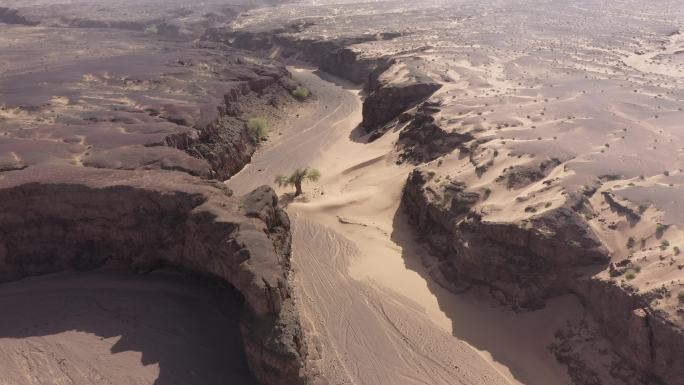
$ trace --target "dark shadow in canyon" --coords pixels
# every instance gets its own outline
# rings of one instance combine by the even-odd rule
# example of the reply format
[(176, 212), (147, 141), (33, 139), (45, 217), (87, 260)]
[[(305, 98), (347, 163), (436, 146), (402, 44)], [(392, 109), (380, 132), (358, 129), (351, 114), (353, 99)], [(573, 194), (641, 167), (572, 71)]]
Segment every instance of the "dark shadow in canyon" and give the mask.
[[(466, 342), (478, 350), (489, 352), (494, 360), (507, 366), (514, 378), (520, 382), (534, 384), (534, 380), (522, 369), (516, 368), (513, 363), (507, 362), (506, 357), (510, 350), (500, 339), (492, 338), (492, 336), (501, 334), (500, 325), (502, 321), (486, 322), (481, 322), (491, 316), (488, 307), (492, 306), (484, 300), (481, 305), (462, 308), (459, 304), (477, 300), (468, 294), (458, 295), (448, 291), (438, 284), (421, 261), (421, 255), (429, 254), (428, 245), (422, 242), (416, 234), (417, 230), (410, 225), (407, 215), (404, 211), (404, 203), (402, 202), (393, 219), (393, 232), (391, 236), (392, 241), (402, 248), (402, 257), (406, 268), (419, 274), (425, 279), (429, 289), (436, 297), (440, 308), (452, 322), (453, 336)], [(483, 309), (482, 314), (475, 315), (465, 313), (474, 309)]]
[[(81, 273), (67, 273), (31, 278), (0, 285), (0, 308), (4, 309), (0, 322), (0, 339), (30, 339), (23, 347), (41, 345), (57, 338), (69, 338), (57, 334), (76, 331), (93, 335), (91, 343), (111, 343), (110, 354), (132, 351), (141, 353), (141, 366), (158, 364), (159, 374), (153, 385), (257, 385), (256, 381), (248, 369), (239, 328), (239, 321), (243, 300), (238, 292), (215, 279), (169, 270), (158, 271), (145, 275), (116, 270)], [(92, 358), (92, 364), (96, 369), (99, 361), (106, 367), (109, 356)], [(78, 348), (80, 339), (71, 346), (61, 347), (66, 350)], [(11, 341), (15, 347), (21, 341)], [(31, 373), (40, 378), (41, 372)], [(115, 342), (103, 340), (118, 338)], [(85, 374), (90, 368), (81, 368)]]

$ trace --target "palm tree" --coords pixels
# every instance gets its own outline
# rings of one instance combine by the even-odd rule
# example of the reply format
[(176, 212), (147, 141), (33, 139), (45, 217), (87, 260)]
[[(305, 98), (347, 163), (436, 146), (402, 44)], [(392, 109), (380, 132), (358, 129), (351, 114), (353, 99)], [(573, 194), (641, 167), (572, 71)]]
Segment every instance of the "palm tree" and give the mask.
[(277, 175), (275, 179), (275, 183), (282, 187), (291, 185), (295, 187), (295, 196), (299, 196), (303, 193), (302, 188), (302, 184), (304, 180), (308, 180), (314, 182), (318, 181), (321, 177), (321, 173), (317, 170), (312, 168), (307, 167), (302, 169), (301, 168), (297, 169), (290, 175)]

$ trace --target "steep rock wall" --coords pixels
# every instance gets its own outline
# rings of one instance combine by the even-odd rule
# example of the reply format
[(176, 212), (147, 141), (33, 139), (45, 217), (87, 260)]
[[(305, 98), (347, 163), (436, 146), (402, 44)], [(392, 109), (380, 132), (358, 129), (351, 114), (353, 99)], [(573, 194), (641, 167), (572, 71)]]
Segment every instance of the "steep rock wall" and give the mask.
[(395, 34), (363, 35), (357, 37), (328, 40), (318, 40), (306, 38), (297, 38), (293, 32), (301, 32), (306, 26), (296, 26), (265, 32), (234, 31), (224, 28), (209, 29), (202, 38), (207, 41), (226, 43), (237, 48), (270, 54), (278, 47), (280, 57), (297, 57), (318, 66), (321, 70), (357, 84), (363, 84), (369, 93), (363, 104), (363, 125), (370, 134), (376, 131), (381, 135), (385, 131), (377, 131), (384, 125), (396, 118), (402, 113), (427, 98), (440, 88), (439, 84), (413, 66), (411, 72), (419, 72), (412, 81), (397, 83), (382, 77), (394, 66), (398, 64), (397, 59), (390, 57), (365, 57), (351, 46), (371, 41), (392, 39), (400, 36)]
[(171, 266), (214, 276), (234, 286), (245, 299), (241, 328), (249, 365), (257, 378), (265, 384), (303, 384), (305, 348), (302, 344), (302, 333), (288, 283), (290, 248), (289, 219), (277, 203), (277, 197), (271, 188), (263, 187), (243, 198), (232, 197), (222, 184), (199, 179), (182, 173), (158, 171), (124, 171), (100, 170), (78, 167), (36, 166), (24, 170), (4, 173), (0, 185), (0, 281), (5, 282), (31, 276), (73, 269), (88, 270), (116, 261), (142, 272), (162, 266)]
[(448, 194), (450, 202), (442, 200), (443, 194), (429, 185), (430, 175), (416, 169), (409, 176), (402, 199), (402, 204), (412, 223), (432, 247), (446, 261), (440, 269), (447, 286), (462, 288), (476, 283), (490, 286), (496, 298), (518, 309), (532, 309), (544, 306), (545, 299), (554, 295), (571, 292), (577, 295), (599, 323), (618, 353), (635, 367), (643, 378), (644, 383), (682, 384), (684, 380), (684, 368), (679, 364), (684, 348), (684, 332), (664, 314), (651, 308), (648, 299), (610, 281), (599, 278), (588, 272), (604, 270), (610, 260), (609, 254), (577, 213), (577, 205), (567, 204), (527, 223), (499, 223), (487, 221), (473, 208), (480, 198), (478, 194), (466, 192), (466, 186), (456, 184)]

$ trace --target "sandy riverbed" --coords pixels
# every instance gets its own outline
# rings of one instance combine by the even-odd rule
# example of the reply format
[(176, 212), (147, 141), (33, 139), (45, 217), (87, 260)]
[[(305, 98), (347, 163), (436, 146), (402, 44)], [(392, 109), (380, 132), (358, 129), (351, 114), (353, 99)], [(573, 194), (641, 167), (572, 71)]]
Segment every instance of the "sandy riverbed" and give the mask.
[(393, 154), (396, 132), (370, 144), (366, 143), (356, 127), (360, 121), (361, 99), (359, 89), (327, 76), (325, 80), (309, 69), (292, 69), (298, 80), (314, 92), (315, 99), (303, 107), (298, 116), (292, 116), (282, 130), (273, 134), (271, 143), (262, 148), (251, 165), (226, 183), (239, 193), (272, 181), (275, 175), (288, 172), (297, 167), (314, 166), (324, 174), (320, 182), (306, 185), (306, 194), (288, 205), (294, 226), (294, 262), (298, 300), (314, 351), (311, 358), (321, 376), (340, 384), (570, 384), (565, 370), (548, 351), (554, 332), (568, 321), (582, 318), (582, 307), (573, 297), (564, 297), (551, 301), (545, 310), (518, 315), (493, 307), (471, 295), (455, 295), (441, 288), (428, 275), (420, 260), (429, 254), (414, 239), (399, 205), (402, 188), (411, 166), (395, 165)]

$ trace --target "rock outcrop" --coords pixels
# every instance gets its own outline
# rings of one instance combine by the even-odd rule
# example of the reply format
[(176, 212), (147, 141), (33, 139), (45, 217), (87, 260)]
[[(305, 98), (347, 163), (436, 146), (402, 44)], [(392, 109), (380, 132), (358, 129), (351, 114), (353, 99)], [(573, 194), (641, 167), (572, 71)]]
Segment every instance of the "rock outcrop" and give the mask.
[(250, 367), (259, 380), (266, 384), (304, 384), (303, 358), (306, 354), (298, 318), (288, 284), (290, 246), (289, 221), (284, 211), (278, 207), (276, 194), (269, 187), (262, 187), (243, 198), (233, 197), (222, 184), (203, 180), (180, 172), (103, 170), (69, 166), (37, 166), (24, 170), (4, 173), (0, 186), (0, 281), (9, 281), (28, 276), (71, 270), (89, 270), (114, 262), (124, 263), (137, 271), (144, 272), (163, 266), (172, 266), (217, 277), (236, 288), (244, 296), (245, 304), (241, 324), (244, 345)]
[(474, 139), (469, 133), (448, 132), (443, 129), (435, 122), (435, 118), (429, 113), (420, 107), (417, 112), (412, 116), (410, 124), (403, 130), (399, 133), (399, 146), (402, 151), (400, 157), (411, 162), (420, 163), (428, 162), (434, 160), (443, 155), (449, 154), (464, 144)]
[(447, 288), (466, 288), (474, 284), (490, 286), (494, 298), (519, 310), (543, 308), (545, 299), (551, 296), (566, 293), (575, 293), (587, 307), (619, 354), (630, 363), (643, 378), (644, 383), (679, 384), (684, 377), (684, 369), (677, 363), (684, 352), (684, 334), (669, 315), (652, 307), (650, 298), (594, 274), (606, 268), (610, 261), (610, 255), (593, 233), (581, 215), (583, 198), (571, 199), (565, 205), (520, 222), (491, 222), (475, 207), (481, 198), (479, 194), (469, 191), (464, 184), (453, 181), (445, 186), (430, 182), (435, 177), (424, 171), (414, 170), (409, 177), (404, 191), (402, 204), (412, 223), (444, 262), (438, 268)]
[[(203, 40), (228, 44), (234, 47), (269, 54), (276, 51), (282, 57), (297, 57), (318, 66), (321, 70), (358, 84), (363, 84), (369, 93), (363, 104), (363, 125), (368, 133), (376, 133), (375, 138), (381, 135), (387, 130), (382, 130), (383, 126), (426, 99), (442, 86), (420, 69), (420, 65), (411, 61), (401, 61), (395, 58), (384, 56), (365, 56), (359, 51), (354, 49), (354, 45), (380, 40), (391, 40), (402, 35), (389, 33), (364, 35), (334, 39), (310, 38), (298, 35), (312, 25), (296, 24), (287, 27), (264, 32), (236, 31), (226, 28), (209, 29), (203, 36)], [(401, 79), (397, 81), (397, 72), (408, 71), (408, 76), (401, 74)]]
[(309, 38), (299, 38), (293, 33), (301, 32), (307, 28), (307, 24), (298, 24), (265, 32), (238, 31), (227, 28), (212, 28), (207, 30), (202, 39), (208, 41), (225, 43), (237, 48), (258, 52), (269, 52), (279, 47), (279, 56), (285, 58), (296, 57), (318, 66), (321, 70), (354, 83), (366, 85), (372, 84), (379, 74), (388, 68), (392, 60), (385, 57), (365, 57), (359, 52), (353, 49), (352, 45), (378, 40), (389, 39), (391, 34), (366, 35), (328, 40)]
[[(89, 45), (77, 44), (83, 33), (70, 28), (53, 33), (41, 28), (46, 43), (38, 39), (7, 51), (2, 63), (12, 66), (19, 62), (36, 70), (32, 72), (3, 71), (0, 76), (4, 91), (0, 100), (0, 282), (68, 270), (91, 270), (111, 263), (124, 264), (141, 273), (167, 266), (212, 276), (237, 289), (244, 300), (240, 328), (249, 367), (264, 385), (299, 385), (305, 383), (306, 349), (290, 286), (290, 237), (288, 216), (278, 205), (276, 193), (264, 186), (244, 197), (234, 197), (222, 182), (249, 162), (257, 144), (247, 131), (245, 121), (254, 116), (265, 117), (274, 125), (292, 99), (293, 84), (285, 66), (274, 61), (258, 60), (248, 53), (218, 44), (180, 42), (128, 36), (126, 31), (94, 30), (88, 32)], [(2, 27), (7, 36), (21, 36), (26, 27)], [(53, 57), (56, 62), (46, 65), (33, 57)], [(89, 59), (73, 60), (74, 55), (87, 55)]]
[(684, 353), (684, 332), (666, 312), (654, 309), (648, 296), (630, 291), (628, 287), (622, 287), (611, 280), (592, 278), (583, 278), (569, 283), (574, 293), (578, 294), (599, 323), (605, 336), (611, 341), (616, 351), (641, 373), (644, 383), (673, 385), (681, 384), (684, 377), (684, 368), (681, 364), (681, 358)]
[(405, 82), (397, 83), (390, 80), (384, 80), (381, 76), (378, 86), (367, 97), (364, 101), (363, 108), (363, 125), (366, 131), (370, 133), (388, 123), (407, 110), (415, 106), (430, 96), (442, 86), (437, 83), (428, 81), (413, 80)]
[(0, 23), (21, 25), (28, 26), (38, 26), (39, 22), (30, 19), (23, 15), (18, 9), (14, 9), (6, 7), (0, 7)]
[[(211, 28), (203, 35), (203, 40), (228, 44), (234, 47), (269, 54), (276, 51), (282, 57), (297, 57), (318, 66), (321, 70), (358, 84), (363, 84), (370, 94), (364, 99), (363, 110), (363, 125), (369, 133), (376, 131), (381, 135), (384, 131), (380, 130), (383, 126), (430, 96), (442, 86), (433, 80), (421, 70), (418, 64), (411, 62), (401, 62), (394, 58), (383, 56), (365, 56), (352, 46), (373, 41), (395, 39), (400, 34), (374, 34), (332, 39), (305, 38), (297, 35), (311, 26), (306, 24), (296, 24), (285, 28), (264, 32), (236, 31), (226, 28)], [(399, 81), (395, 78), (396, 72), (408, 70), (409, 75)]]

